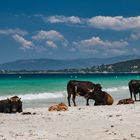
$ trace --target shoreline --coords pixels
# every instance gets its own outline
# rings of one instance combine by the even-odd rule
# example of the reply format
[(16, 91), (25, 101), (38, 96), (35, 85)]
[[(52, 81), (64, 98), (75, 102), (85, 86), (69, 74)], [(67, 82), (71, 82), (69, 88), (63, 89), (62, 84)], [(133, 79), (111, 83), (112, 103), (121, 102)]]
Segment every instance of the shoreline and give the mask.
[(46, 139), (53, 140), (81, 140), (89, 139), (100, 140), (133, 140), (140, 139), (139, 129), (140, 129), (139, 121), (140, 117), (140, 102), (136, 102), (135, 104), (123, 105), (101, 106), (86, 106), (80, 105), (76, 107), (69, 107), (69, 110), (65, 112), (49, 112), (47, 107), (39, 108), (26, 108), (22, 111), (26, 112), (37, 113), (33, 115), (21, 115), (21, 113), (11, 114), (2, 114), (1, 112), (0, 118), (1, 126), (0, 139), (10, 140), (8, 139), (17, 140), (21, 139), (24, 140), (39, 140), (37, 139), (46, 140)]
[(87, 74), (135, 74), (133, 75), (138, 74), (140, 74), (140, 72), (45, 72), (47, 71), (43, 72), (44, 71), (30, 72), (31, 71), (24, 72), (20, 71), (22, 72), (18, 71), (14, 71), (16, 72), (6, 72), (0, 73), (0, 75), (16, 75), (21, 74), (25, 75), (28, 74), (26, 75), (31, 74), (35, 74), (33, 75), (38, 74), (44, 75), (42, 74), (46, 75), (44, 74), (51, 74), (49, 75), (54, 74), (59, 74), (57, 75), (62, 74), (69, 74), (67, 75), (74, 74), (84, 74), (82, 75)]

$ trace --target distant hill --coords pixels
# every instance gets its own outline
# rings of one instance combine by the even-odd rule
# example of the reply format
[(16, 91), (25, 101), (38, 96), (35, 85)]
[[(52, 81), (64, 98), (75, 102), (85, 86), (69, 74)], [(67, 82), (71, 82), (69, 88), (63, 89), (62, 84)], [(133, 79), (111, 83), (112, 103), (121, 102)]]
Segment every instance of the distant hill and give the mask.
[(0, 65), (0, 70), (56, 70), (69, 69), (76, 68), (74, 69), (79, 69), (88, 67), (97, 66), (104, 64), (104, 65), (109, 64), (115, 63), (127, 60), (136, 59), (140, 58), (140, 56), (129, 55), (127, 56), (121, 56), (109, 58), (91, 58), (67, 60), (63, 60), (47, 59), (34, 59), (20, 60), (12, 62), (1, 64)]
[(96, 72), (140, 72), (140, 59), (136, 59), (134, 60), (130, 60), (126, 61), (113, 64), (105, 65), (98, 66), (94, 66), (89, 69), (89, 71)]

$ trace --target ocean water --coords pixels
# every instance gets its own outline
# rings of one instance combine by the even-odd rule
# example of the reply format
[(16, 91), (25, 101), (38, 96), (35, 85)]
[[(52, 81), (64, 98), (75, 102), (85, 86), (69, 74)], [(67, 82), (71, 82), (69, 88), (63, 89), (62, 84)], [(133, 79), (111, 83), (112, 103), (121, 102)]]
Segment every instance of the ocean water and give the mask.
[[(100, 83), (102, 86), (104, 91), (106, 91), (113, 96), (113, 98), (117, 100), (119, 99), (131, 97), (128, 88), (128, 82), (133, 79), (140, 79), (140, 74), (108, 74), (104, 73), (106, 74), (21, 74), (1, 74), (0, 77), (0, 99), (4, 99), (16, 95), (20, 97), (21, 97), (25, 107), (36, 107), (47, 106), (52, 103), (59, 102), (67, 102), (67, 94), (66, 87), (69, 80), (74, 80), (72, 79), (79, 80), (87, 80), (96, 83)], [(82, 97), (77, 97), (77, 101), (81, 104), (85, 105), (85, 99), (81, 98)]]

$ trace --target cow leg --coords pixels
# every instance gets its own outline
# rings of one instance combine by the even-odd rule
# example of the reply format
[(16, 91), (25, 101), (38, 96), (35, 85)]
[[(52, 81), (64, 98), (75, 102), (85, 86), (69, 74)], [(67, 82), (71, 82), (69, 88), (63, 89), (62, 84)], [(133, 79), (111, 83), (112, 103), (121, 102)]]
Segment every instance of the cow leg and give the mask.
[(68, 102), (68, 106), (72, 106), (70, 104), (71, 94), (68, 94), (68, 98), (67, 96)]
[(74, 93), (72, 98), (74, 105), (75, 107), (76, 105), (75, 100), (76, 96)]
[(134, 92), (134, 98), (136, 102), (136, 94)]
[(87, 100), (86, 105), (89, 106), (89, 98), (87, 98), (86, 102)]
[(132, 96), (132, 95), (134, 92), (133, 91), (133, 87), (129, 84), (130, 97), (132, 99), (133, 99)]
[(130, 91), (130, 96), (132, 100), (132, 91)]

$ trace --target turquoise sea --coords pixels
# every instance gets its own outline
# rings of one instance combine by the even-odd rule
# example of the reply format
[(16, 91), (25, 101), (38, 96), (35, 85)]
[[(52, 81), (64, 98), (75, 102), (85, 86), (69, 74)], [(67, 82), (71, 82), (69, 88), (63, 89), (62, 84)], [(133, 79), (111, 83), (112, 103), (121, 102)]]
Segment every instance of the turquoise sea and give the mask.
[[(119, 74), (110, 74), (104, 73), (106, 74), (21, 74), (1, 74), (0, 77), (0, 99), (4, 99), (10, 97), (14, 95), (21, 97), (25, 107), (36, 106), (45, 106), (51, 103), (64, 101), (62, 102), (67, 102), (66, 96), (67, 98), (66, 86), (68, 81), (73, 79), (78, 80), (87, 80), (96, 83), (100, 83), (102, 86), (104, 91), (106, 91), (112, 95), (115, 100), (130, 97), (128, 87), (128, 82), (132, 79), (140, 79), (140, 74), (129, 74), (125, 73)], [(81, 101), (80, 103), (84, 105), (85, 105), (85, 101), (79, 97), (77, 97), (77, 100)]]

